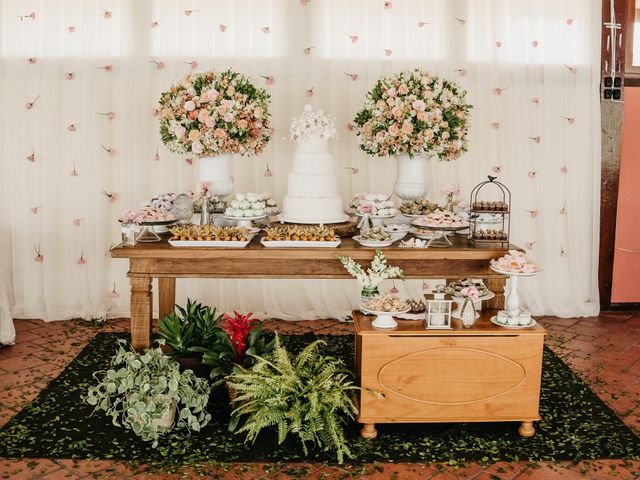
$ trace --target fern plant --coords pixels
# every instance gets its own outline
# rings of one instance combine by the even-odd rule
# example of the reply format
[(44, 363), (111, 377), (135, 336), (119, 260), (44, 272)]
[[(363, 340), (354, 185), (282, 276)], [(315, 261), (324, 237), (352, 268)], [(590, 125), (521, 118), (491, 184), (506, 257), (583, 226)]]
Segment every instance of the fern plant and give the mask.
[(282, 346), (276, 334), (274, 351), (266, 357), (257, 357), (254, 366), (250, 369), (239, 367), (229, 376), (228, 384), (237, 391), (236, 408), (232, 414), (231, 429), (235, 427), (238, 419), (243, 418), (244, 422), (236, 433), (246, 433), (246, 442), (253, 442), (264, 428), (275, 427), (278, 433), (278, 442), (282, 443), (289, 434), (297, 434), (306, 455), (309, 444), (316, 445), (326, 451), (332, 451), (336, 454), (338, 462), (342, 463), (345, 456), (352, 458), (344, 434), (343, 427), (347, 420), (358, 413), (352, 399), (353, 391), (358, 388), (351, 382), (351, 373), (347, 371), (342, 361), (329, 356), (320, 355), (319, 347), (327, 343), (319, 340), (310, 344), (298, 355), (292, 355)]

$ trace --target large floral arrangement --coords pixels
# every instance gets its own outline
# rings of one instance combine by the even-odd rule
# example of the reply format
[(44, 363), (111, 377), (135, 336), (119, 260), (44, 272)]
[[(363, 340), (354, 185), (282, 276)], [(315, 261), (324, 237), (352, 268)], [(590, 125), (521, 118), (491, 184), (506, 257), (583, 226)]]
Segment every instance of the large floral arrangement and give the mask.
[(358, 280), (362, 289), (371, 290), (376, 289), (383, 280), (388, 279), (396, 279), (394, 278), (404, 279), (404, 273), (399, 267), (391, 266), (387, 264), (386, 258), (381, 250), (377, 249), (369, 268), (365, 270), (362, 266), (350, 257), (340, 256), (338, 258), (347, 272)]
[(392, 76), (381, 78), (367, 95), (363, 109), (357, 113), (354, 122), (360, 148), (368, 154), (380, 156), (388, 156), (402, 154), (436, 156), (442, 160), (450, 161), (458, 158), (467, 148), (468, 111), (472, 108), (465, 100), (466, 92), (453, 83), (417, 69), (413, 71), (403, 71)]
[(162, 140), (171, 151), (183, 154), (192, 154), (198, 157), (215, 156), (224, 153), (238, 153), (242, 155), (255, 155), (261, 153), (270, 139), (269, 116), (269, 96), (266, 91), (255, 87), (250, 78), (231, 70), (220, 72), (212, 71), (194, 74), (190, 73), (168, 91), (162, 94), (160, 100), (160, 131)]
[(290, 135), (292, 140), (303, 137), (312, 140), (325, 140), (337, 137), (337, 131), (335, 127), (335, 123), (333, 119), (324, 115), (324, 110), (313, 111), (312, 106), (307, 104), (304, 107), (303, 111), (299, 117), (293, 119), (290, 125)]

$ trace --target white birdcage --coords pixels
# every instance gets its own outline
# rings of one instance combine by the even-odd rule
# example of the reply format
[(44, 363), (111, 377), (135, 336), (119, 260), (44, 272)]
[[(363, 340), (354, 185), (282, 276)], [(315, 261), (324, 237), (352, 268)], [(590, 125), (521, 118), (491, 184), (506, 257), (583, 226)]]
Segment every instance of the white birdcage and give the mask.
[(426, 308), (425, 327), (428, 329), (451, 329), (451, 318), (453, 300), (451, 295), (438, 291), (436, 291), (431, 294), (425, 294)]

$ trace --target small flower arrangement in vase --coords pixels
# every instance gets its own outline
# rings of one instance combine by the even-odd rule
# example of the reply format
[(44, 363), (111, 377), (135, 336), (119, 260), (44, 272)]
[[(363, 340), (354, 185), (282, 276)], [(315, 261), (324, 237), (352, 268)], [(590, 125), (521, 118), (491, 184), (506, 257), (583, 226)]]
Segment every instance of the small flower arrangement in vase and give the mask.
[(190, 194), (193, 204), (194, 212), (200, 213), (200, 225), (205, 225), (211, 223), (210, 215), (219, 202), (219, 197), (213, 193), (213, 183), (208, 181), (202, 181), (195, 185), (194, 191)]
[(362, 266), (350, 257), (340, 256), (338, 258), (347, 272), (358, 280), (361, 287), (361, 299), (364, 301), (379, 294), (379, 286), (382, 281), (388, 279), (400, 279), (404, 280), (404, 272), (398, 267), (388, 265), (386, 258), (380, 249), (376, 249), (374, 257), (369, 268), (365, 270)]
[(460, 188), (458, 184), (446, 184), (441, 187), (441, 194), (446, 198), (445, 210), (452, 212), (454, 211), (454, 208), (457, 203), (457, 201), (454, 197), (458, 196), (460, 192)]
[(375, 86), (367, 93), (365, 103), (354, 119), (354, 129), (361, 149), (368, 154), (376, 156), (396, 156), (398, 164), (398, 175), (394, 190), (402, 200), (412, 200), (426, 195), (427, 157), (436, 157), (444, 161), (451, 161), (460, 157), (467, 149), (467, 137), (470, 105), (466, 103), (466, 92), (454, 83), (419, 69), (407, 70), (379, 79)]
[(221, 72), (213, 71), (190, 73), (160, 96), (160, 133), (163, 142), (170, 151), (181, 154), (188, 154), (199, 158), (199, 180), (214, 182), (214, 194), (224, 196), (231, 193), (233, 183), (230, 172), (230, 155), (237, 154), (244, 156), (260, 155), (270, 139), (269, 110), (270, 95), (264, 89), (256, 87), (250, 78), (228, 68)]
[(463, 327), (468, 328), (472, 327), (474, 325), (476, 318), (476, 312), (474, 302), (477, 302), (480, 296), (478, 290), (472, 286), (464, 287), (460, 292), (460, 294), (464, 299), (461, 309), (460, 317)]

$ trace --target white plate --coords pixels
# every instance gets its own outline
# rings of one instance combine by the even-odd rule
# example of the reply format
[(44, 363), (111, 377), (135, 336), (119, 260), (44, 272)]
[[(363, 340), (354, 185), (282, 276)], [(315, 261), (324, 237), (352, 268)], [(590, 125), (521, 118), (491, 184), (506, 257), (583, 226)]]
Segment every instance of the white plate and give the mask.
[[(402, 213), (400, 214), (408, 218), (418, 218), (423, 217), (428, 215), (428, 213), (420, 214), (408, 214)], [(429, 213), (431, 213), (430, 211)]]
[(353, 239), (358, 242), (361, 246), (368, 247), (376, 248), (387, 247), (393, 244), (397, 240), (391, 239), (383, 241), (368, 240), (364, 240), (360, 239), (360, 236), (354, 236)]
[(252, 221), (262, 219), (267, 217), (266, 213), (265, 215), (252, 217), (236, 217), (225, 215), (223, 215), (224, 218), (229, 220), (240, 221)]
[(429, 240), (433, 238), (443, 237), (442, 236), (442, 235), (435, 232), (424, 232), (418, 233), (420, 232), (417, 228), (412, 227), (410, 231), (415, 237), (424, 240)]
[(383, 316), (386, 315), (394, 316), (406, 313), (410, 311), (410, 308), (405, 309), (400, 311), (386, 312), (382, 312), (369, 310), (362, 306), (362, 311), (368, 314), (373, 315)]
[(507, 272), (496, 269), (492, 266), (490, 266), (490, 269), (497, 273), (508, 276), (512, 276), (529, 277), (533, 276), (539, 273), (540, 273), (540, 271), (532, 273), (527, 273)]
[(292, 240), (286, 241), (266, 241), (264, 237), (260, 240), (262, 245), (267, 248), (335, 248), (339, 246), (342, 241), (338, 238), (334, 241), (296, 241)]
[(367, 214), (356, 212), (355, 215), (359, 217), (364, 217), (362, 216), (368, 215), (370, 219), (371, 218), (378, 219), (384, 219), (393, 218), (397, 215), (396, 214), (386, 215), (380, 215)]
[(513, 326), (500, 323), (497, 321), (496, 316), (494, 316), (489, 320), (493, 323), (499, 326), (510, 329), (519, 329), (528, 328), (535, 325), (536, 321), (532, 318), (530, 324), (521, 326), (522, 325)]
[(382, 227), (384, 231), (391, 234), (396, 233), (410, 232), (411, 226), (407, 224), (391, 224), (389, 225), (385, 225)]
[(247, 246), (250, 242), (254, 235), (250, 235), (247, 241), (197, 241), (169, 240), (169, 244), (175, 247), (206, 247), (229, 248), (243, 248)]
[(419, 313), (407, 313), (395, 315), (398, 319), (416, 321), (421, 321), (425, 320), (426, 314), (426, 312), (423, 312)]

